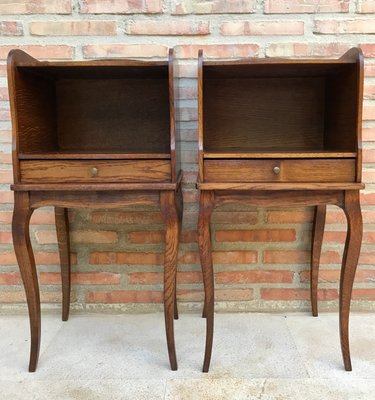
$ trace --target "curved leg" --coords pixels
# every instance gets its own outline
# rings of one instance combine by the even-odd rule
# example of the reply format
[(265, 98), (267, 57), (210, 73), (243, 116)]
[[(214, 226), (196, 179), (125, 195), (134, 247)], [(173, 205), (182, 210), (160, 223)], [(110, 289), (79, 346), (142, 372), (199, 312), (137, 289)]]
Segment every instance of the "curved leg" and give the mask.
[(340, 323), (340, 332), (341, 346), (345, 370), (350, 371), (352, 370), (350, 354), (349, 339), (349, 314), (353, 283), (360, 253), (363, 229), (359, 197), (359, 191), (346, 191), (344, 195), (344, 203), (343, 207), (347, 220), (347, 234), (342, 264), (340, 283), (339, 309)]
[(326, 216), (326, 205), (320, 205), (315, 207), (315, 214), (313, 226), (312, 239), (311, 263), (310, 280), (310, 284), (312, 312), (312, 316), (318, 316), (318, 301), (317, 296), (318, 286), (319, 266), (324, 232)]
[(30, 207), (29, 200), (29, 192), (14, 192), (15, 200), (12, 224), (12, 233), (15, 252), (24, 286), (28, 305), (31, 337), (31, 345), (29, 367), (29, 372), (35, 372), (38, 360), (40, 347), (41, 319), (40, 300), (38, 282), (34, 257), (29, 234), (29, 222), (33, 211)]
[(71, 280), (70, 248), (69, 232), (68, 211), (66, 208), (59, 207), (55, 207), (55, 220), (58, 244), (60, 259), (61, 270), (62, 284), (62, 320), (67, 321), (69, 316), (70, 302)]
[[(183, 199), (181, 187), (180, 186), (176, 193), (176, 205), (178, 217), (178, 235), (179, 241), (181, 238), (182, 227), (183, 213)], [(178, 319), (179, 318), (178, 314), (177, 295), (177, 273), (176, 276), (175, 284), (174, 299), (174, 319)]]
[(199, 215), (198, 224), (198, 242), (203, 276), (205, 295), (204, 313), (206, 317), (206, 342), (203, 368), (203, 372), (208, 372), (211, 358), (213, 339), (214, 315), (214, 279), (211, 249), (210, 224), (210, 219), (214, 206), (214, 191), (201, 191), (200, 194)]
[(172, 370), (177, 370), (177, 363), (175, 347), (174, 334), (175, 299), (176, 288), (175, 288), (177, 268), (178, 243), (179, 235), (179, 227), (177, 210), (174, 191), (162, 191), (160, 195), (161, 210), (166, 225), (164, 273), (164, 310), (167, 342), (170, 364)]

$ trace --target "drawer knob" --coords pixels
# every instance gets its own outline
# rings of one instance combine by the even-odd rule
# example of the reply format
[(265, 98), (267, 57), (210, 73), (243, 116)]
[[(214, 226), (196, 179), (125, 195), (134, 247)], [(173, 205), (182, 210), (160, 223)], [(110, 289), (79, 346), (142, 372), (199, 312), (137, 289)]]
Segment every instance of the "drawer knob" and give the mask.
[(280, 167), (276, 166), (272, 168), (274, 169), (273, 170), (274, 174), (278, 175), (280, 172)]
[(97, 176), (98, 172), (98, 169), (96, 167), (92, 167), (94, 168), (91, 168), (91, 176), (93, 177)]

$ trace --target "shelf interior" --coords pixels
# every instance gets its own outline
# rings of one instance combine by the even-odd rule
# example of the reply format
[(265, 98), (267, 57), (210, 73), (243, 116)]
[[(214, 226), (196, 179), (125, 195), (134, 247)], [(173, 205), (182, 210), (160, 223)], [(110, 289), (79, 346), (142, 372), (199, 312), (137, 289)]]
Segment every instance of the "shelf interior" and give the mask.
[[(16, 83), (16, 100), (18, 109), (23, 111), (17, 114), (19, 134), (19, 151), (23, 158), (28, 154), (32, 157), (45, 154), (45, 158), (64, 158), (68, 155), (74, 159), (74, 154), (80, 154), (89, 158), (96, 158), (99, 153), (105, 158), (122, 158), (127, 154), (131, 158), (151, 158), (166, 158), (170, 151), (170, 117), (168, 68), (165, 64), (161, 66), (105, 66), (65, 67), (61, 66), (23, 67), (18, 68)], [(133, 157), (138, 152), (141, 157)]]
[(218, 64), (203, 66), (203, 148), (205, 154), (209, 154), (241, 153), (244, 159), (249, 152), (254, 158), (254, 153), (268, 153), (272, 159), (274, 153), (294, 153), (293, 157), (298, 157), (297, 153), (309, 153), (312, 158), (315, 154), (324, 159), (329, 152), (330, 158), (335, 153), (348, 157), (354, 157), (357, 149), (357, 129), (358, 79), (356, 63), (331, 62), (315, 64), (307, 63), (233, 64)]
[(140, 149), (131, 153), (127, 153), (115, 151), (110, 152), (102, 153), (87, 152), (79, 150), (74, 152), (71, 151), (67, 152), (66, 151), (39, 153), (20, 153), (18, 157), (20, 159), (26, 160), (39, 159), (62, 159), (66, 160), (71, 159), (91, 159), (95, 160), (106, 159), (171, 159), (171, 153), (144, 153), (144, 149)]

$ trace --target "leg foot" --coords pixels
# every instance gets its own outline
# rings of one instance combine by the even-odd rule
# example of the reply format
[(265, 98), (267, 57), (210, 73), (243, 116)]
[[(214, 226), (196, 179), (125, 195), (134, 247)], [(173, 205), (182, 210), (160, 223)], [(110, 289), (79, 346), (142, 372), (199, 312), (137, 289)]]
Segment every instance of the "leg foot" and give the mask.
[(177, 363), (174, 336), (174, 318), (176, 315), (175, 301), (176, 293), (176, 283), (177, 263), (178, 247), (179, 231), (178, 216), (175, 199), (175, 191), (163, 191), (160, 195), (161, 210), (166, 226), (164, 277), (164, 310), (166, 331), (168, 351), (171, 369), (173, 370), (177, 370)]
[(35, 262), (29, 234), (29, 222), (33, 211), (30, 207), (29, 200), (29, 192), (15, 192), (15, 201), (12, 225), (12, 231), (14, 247), (17, 260), (25, 289), (29, 313), (31, 340), (31, 345), (29, 367), (29, 372), (35, 372), (38, 361), (40, 346), (41, 320), (40, 303), (39, 289)]
[(349, 314), (353, 283), (360, 253), (363, 229), (359, 197), (359, 191), (346, 191), (344, 197), (344, 203), (343, 207), (347, 220), (347, 235), (343, 257), (340, 281), (339, 311), (340, 315), (340, 332), (341, 346), (345, 370), (350, 371), (352, 370), (350, 354), (349, 339)]
[(210, 219), (214, 206), (214, 192), (210, 191), (201, 191), (200, 194), (199, 215), (198, 224), (198, 242), (203, 275), (205, 295), (205, 302), (203, 314), (206, 318), (206, 342), (203, 368), (203, 372), (208, 372), (211, 358), (213, 339), (214, 317), (214, 280), (212, 259), (211, 250), (210, 223)]
[(61, 270), (62, 284), (62, 320), (67, 321), (69, 316), (70, 302), (71, 280), (70, 248), (69, 232), (68, 211), (66, 208), (59, 207), (55, 207), (55, 219), (57, 236), (60, 259)]
[(310, 279), (310, 284), (312, 312), (312, 316), (318, 316), (318, 301), (317, 297), (318, 285), (319, 267), (322, 245), (325, 225), (326, 213), (326, 205), (320, 205), (315, 208), (315, 213), (312, 236), (311, 266)]

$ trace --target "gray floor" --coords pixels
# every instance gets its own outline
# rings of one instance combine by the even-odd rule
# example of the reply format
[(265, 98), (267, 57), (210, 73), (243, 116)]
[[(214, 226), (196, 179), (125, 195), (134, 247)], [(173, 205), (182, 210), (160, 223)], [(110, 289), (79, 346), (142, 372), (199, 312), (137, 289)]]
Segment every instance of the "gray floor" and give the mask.
[(28, 321), (26, 316), (0, 316), (0, 399), (133, 399), (276, 399), (326, 400), (331, 399), (375, 399), (375, 315), (361, 314), (351, 314), (351, 345), (353, 372), (344, 372), (340, 351), (337, 314), (322, 314), (316, 319), (307, 314), (216, 314), (214, 345), (211, 369), (208, 374), (201, 374), (204, 348), (205, 322), (199, 315), (182, 314), (175, 325), (179, 370), (174, 372), (169, 370), (162, 314), (124, 315), (71, 315), (69, 322), (61, 322), (58, 314), (44, 313), (42, 320), (42, 341), (39, 365), (36, 373), (27, 373), (29, 345)]

